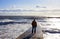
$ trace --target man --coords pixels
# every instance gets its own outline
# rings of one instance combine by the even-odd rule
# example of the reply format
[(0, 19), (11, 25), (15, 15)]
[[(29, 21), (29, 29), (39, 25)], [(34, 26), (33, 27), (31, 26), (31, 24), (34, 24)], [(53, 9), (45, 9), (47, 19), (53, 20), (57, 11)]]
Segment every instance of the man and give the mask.
[(36, 33), (37, 21), (36, 23), (35, 18), (32, 22), (32, 33)]

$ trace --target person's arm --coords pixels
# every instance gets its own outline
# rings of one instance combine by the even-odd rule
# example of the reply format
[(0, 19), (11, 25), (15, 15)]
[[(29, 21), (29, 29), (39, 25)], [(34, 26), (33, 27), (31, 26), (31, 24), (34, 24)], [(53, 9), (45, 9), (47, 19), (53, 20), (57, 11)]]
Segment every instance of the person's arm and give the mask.
[(36, 21), (36, 25), (37, 27), (37, 23)]

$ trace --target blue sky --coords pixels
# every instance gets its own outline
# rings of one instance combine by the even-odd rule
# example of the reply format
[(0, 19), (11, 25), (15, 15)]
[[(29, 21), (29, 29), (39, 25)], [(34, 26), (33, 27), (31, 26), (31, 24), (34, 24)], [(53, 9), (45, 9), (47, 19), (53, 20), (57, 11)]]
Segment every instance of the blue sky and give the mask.
[(39, 3), (38, 2), (37, 0), (0, 0), (0, 8), (6, 8), (15, 7), (19, 8), (29, 6), (27, 7), (31, 7)]
[(36, 8), (36, 6), (40, 6), (37, 8), (44, 8), (42, 7), (51, 8), (49, 9), (54, 8), (60, 8), (60, 0), (0, 0), (0, 9), (13, 8)]
[[(3, 10), (8, 9), (21, 9), (26, 10), (24, 9), (31, 10), (29, 9), (34, 10), (42, 10), (40, 9), (44, 10), (48, 9), (47, 10), (55, 10), (60, 9), (60, 0), (0, 0), (0, 9), (5, 9)], [(37, 15), (35, 14), (39, 15), (41, 13), (26, 13), (27, 15), (28, 14), (35, 15), (33, 14)], [(8, 14), (11, 15), (12, 13), (0, 13), (0, 15), (6, 14), (7, 16)], [(48, 12), (44, 12), (44, 14), (47, 13), (48, 13)], [(14, 13), (12, 14), (15, 14), (16, 16), (17, 12), (16, 14)], [(17, 15), (21, 14), (21, 13), (18, 13), (19, 14)], [(25, 14), (25, 11), (24, 13), (22, 14)], [(54, 12), (55, 12), (56, 11), (54, 11)], [(51, 13), (52, 13), (53, 12), (51, 12)], [(49, 13), (50, 13), (50, 12), (49, 12)]]

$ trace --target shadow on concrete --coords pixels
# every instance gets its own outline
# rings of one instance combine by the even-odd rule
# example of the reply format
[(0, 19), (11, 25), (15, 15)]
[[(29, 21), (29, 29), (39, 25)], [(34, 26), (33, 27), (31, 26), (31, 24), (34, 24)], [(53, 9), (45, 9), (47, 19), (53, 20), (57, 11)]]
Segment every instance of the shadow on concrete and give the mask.
[(24, 39), (29, 39), (35, 34), (30, 33), (32, 34), (30, 34), (23, 38)]

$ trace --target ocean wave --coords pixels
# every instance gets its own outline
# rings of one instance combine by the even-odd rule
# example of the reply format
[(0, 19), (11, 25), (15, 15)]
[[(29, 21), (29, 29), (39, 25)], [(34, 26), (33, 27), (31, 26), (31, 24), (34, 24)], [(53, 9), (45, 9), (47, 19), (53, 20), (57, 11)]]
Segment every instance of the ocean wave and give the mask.
[(44, 32), (53, 33), (60, 33), (60, 29), (56, 29), (52, 28), (54, 29), (51, 28), (49, 29), (47, 29), (43, 30), (45, 29), (41, 30)]
[(0, 22), (11, 22), (15, 20), (6, 19), (2, 19), (4, 20), (0, 20)]
[(3, 19), (5, 20), (0, 20), (0, 25), (4, 25), (11, 24), (17, 23), (20, 24), (24, 24), (28, 22), (24, 21), (26, 22), (22, 21), (21, 22), (19, 21), (7, 19)]

